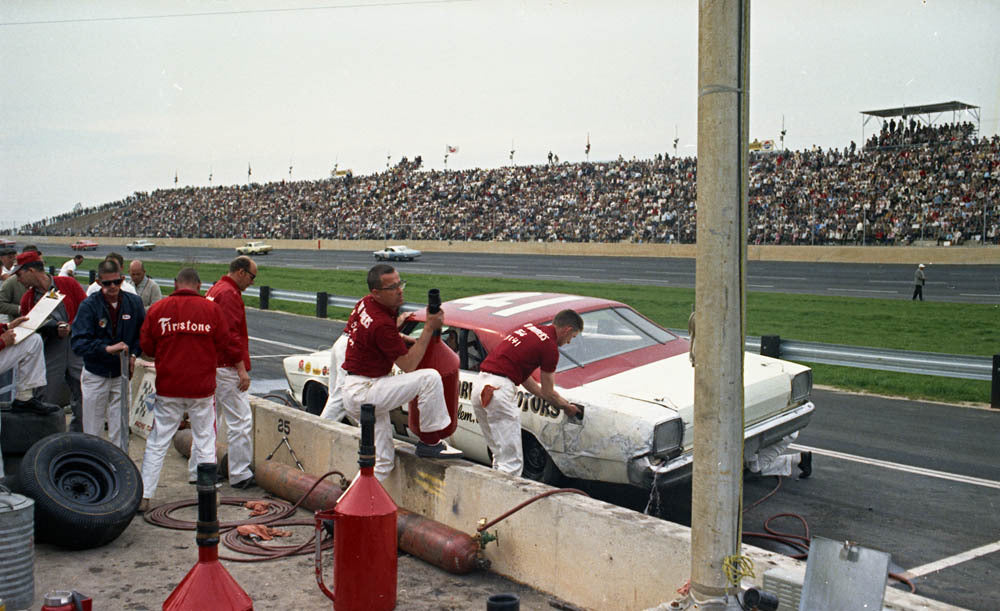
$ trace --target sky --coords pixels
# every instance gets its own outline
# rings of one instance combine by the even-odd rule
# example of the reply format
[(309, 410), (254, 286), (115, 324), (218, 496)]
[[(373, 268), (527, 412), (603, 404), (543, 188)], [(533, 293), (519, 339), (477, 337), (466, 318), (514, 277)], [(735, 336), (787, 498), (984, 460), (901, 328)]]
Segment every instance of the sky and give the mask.
[[(447, 160), (448, 169), (508, 166), (512, 147), (516, 164), (544, 163), (550, 150), (563, 161), (584, 161), (587, 139), (591, 144), (590, 159), (645, 158), (664, 152), (688, 156), (696, 154), (698, 3), (693, 0), (318, 0), (92, 1), (4, 0), (0, 14), (0, 230), (70, 211), (78, 202), (87, 207), (117, 200), (139, 191), (181, 186), (246, 184), (248, 166), (256, 183), (291, 180), (328, 178), (335, 166), (361, 175), (385, 169), (386, 161), (422, 155), (425, 167), (444, 169), (447, 145), (459, 148)], [(981, 135), (994, 136), (1000, 126), (1000, 2), (989, 0), (753, 0), (751, 9), (750, 138), (779, 140), (783, 124), (788, 149), (843, 147), (862, 139), (862, 111), (956, 100), (980, 106)], [(868, 137), (878, 128), (874, 120), (864, 130)]]

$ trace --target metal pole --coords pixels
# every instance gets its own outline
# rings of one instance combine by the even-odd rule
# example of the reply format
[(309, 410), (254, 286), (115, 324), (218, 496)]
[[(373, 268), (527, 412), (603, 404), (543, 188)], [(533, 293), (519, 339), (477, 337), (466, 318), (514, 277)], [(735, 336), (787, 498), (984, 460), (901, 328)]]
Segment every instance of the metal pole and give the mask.
[(740, 534), (744, 384), (743, 379), (746, 244), (748, 133), (749, 0), (701, 0), (699, 12), (698, 187), (697, 202), (696, 325), (698, 336), (695, 370), (694, 453), (692, 488), (692, 522), (691, 597), (700, 609), (738, 609), (735, 594), (738, 588), (725, 577), (724, 561), (740, 554)]

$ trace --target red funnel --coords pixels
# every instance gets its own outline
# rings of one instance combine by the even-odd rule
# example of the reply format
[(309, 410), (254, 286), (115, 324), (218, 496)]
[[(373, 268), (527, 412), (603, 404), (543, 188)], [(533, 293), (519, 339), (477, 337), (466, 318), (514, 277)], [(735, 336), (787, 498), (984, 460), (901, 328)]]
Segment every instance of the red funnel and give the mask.
[(252, 611), (253, 606), (252, 600), (220, 563), (218, 559), (219, 528), (215, 482), (216, 478), (216, 465), (212, 463), (198, 464), (198, 521), (195, 541), (199, 547), (199, 557), (197, 562), (163, 604), (163, 611)]

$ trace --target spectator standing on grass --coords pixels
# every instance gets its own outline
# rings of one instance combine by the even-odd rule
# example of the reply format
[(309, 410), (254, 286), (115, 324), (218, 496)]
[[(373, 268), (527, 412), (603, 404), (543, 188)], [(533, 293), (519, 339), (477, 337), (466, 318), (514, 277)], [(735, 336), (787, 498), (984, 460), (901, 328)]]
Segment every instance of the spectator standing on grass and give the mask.
[(139, 513), (148, 510), (156, 490), (165, 454), (183, 416), (187, 413), (191, 424), (193, 440), (191, 454), (196, 463), (216, 463), (215, 440), (215, 420), (213, 402), (216, 386), (216, 368), (218, 360), (236, 358), (239, 348), (229, 343), (229, 330), (221, 307), (199, 295), (200, 277), (193, 268), (184, 268), (177, 274), (172, 294), (151, 307), (140, 331), (140, 344), (144, 353), (156, 360), (156, 393), (153, 428), (147, 440), (141, 466), (143, 486), (143, 497), (138, 508)]
[(47, 380), (45, 400), (50, 403), (55, 403), (67, 389), (71, 397), (72, 418), (69, 431), (82, 432), (80, 377), (82, 368), (82, 361), (71, 349), (70, 340), (71, 326), (75, 318), (79, 304), (83, 302), (86, 297), (80, 285), (75, 279), (67, 277), (53, 277), (44, 271), (44, 262), (37, 251), (27, 251), (18, 255), (14, 274), (26, 290), (20, 301), (20, 314), (26, 317), (39, 299), (55, 289), (65, 297), (36, 331), (42, 336), (45, 346), (46, 376)]
[[(227, 429), (229, 482), (232, 487), (239, 489), (248, 488), (256, 484), (250, 465), (253, 457), (252, 434), (252, 414), (249, 402), (250, 372), (251, 366), (249, 355), (246, 317), (242, 294), (255, 280), (258, 270), (256, 263), (247, 256), (239, 256), (230, 263), (229, 272), (213, 285), (206, 294), (206, 298), (219, 306), (225, 319), (228, 330), (228, 342), (233, 348), (232, 353), (219, 353), (216, 370), (215, 401), (216, 417), (224, 419)], [(190, 480), (196, 480), (197, 462), (192, 455), (189, 465)]]
[[(97, 270), (97, 279), (102, 287), (102, 291), (89, 296), (80, 306), (73, 324), (72, 349), (84, 361), (81, 377), (83, 432), (97, 436), (101, 436), (106, 422), (109, 440), (126, 452), (127, 447), (122, 438), (128, 431), (122, 431), (122, 404), (129, 405), (128, 390), (122, 398), (122, 375), (131, 378), (136, 357), (140, 354), (139, 337), (145, 311), (139, 298), (120, 289), (123, 282), (116, 261), (106, 260), (100, 263)], [(121, 355), (124, 351), (128, 355), (126, 371), (122, 370)]]
[(162, 293), (160, 287), (147, 274), (142, 261), (137, 259), (131, 262), (129, 268), (129, 277), (126, 281), (131, 285), (141, 300), (145, 308), (149, 308), (154, 303), (162, 299)]
[(62, 265), (59, 271), (58, 276), (74, 277), (78, 266), (83, 263), (84, 257), (82, 254), (76, 254)]
[(914, 274), (914, 290), (911, 300), (915, 300), (919, 298), (920, 301), (923, 301), (923, 288), (926, 281), (926, 276), (924, 270), (926, 265), (922, 264), (919, 264), (917, 269)]

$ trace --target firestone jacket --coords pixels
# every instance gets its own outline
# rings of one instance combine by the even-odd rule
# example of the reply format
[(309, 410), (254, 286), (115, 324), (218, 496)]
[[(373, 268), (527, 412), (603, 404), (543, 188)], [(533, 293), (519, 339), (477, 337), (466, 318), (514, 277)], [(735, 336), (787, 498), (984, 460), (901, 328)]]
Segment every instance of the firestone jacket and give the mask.
[(229, 344), (229, 327), (219, 306), (192, 290), (180, 289), (149, 307), (140, 332), (140, 344), (144, 353), (155, 358), (156, 376), (156, 391), (160, 396), (182, 398), (202, 398), (214, 395), (217, 364), (222, 357), (234, 361), (238, 358), (237, 349)]
[(110, 378), (122, 375), (120, 355), (106, 352), (107, 347), (122, 341), (128, 345), (130, 354), (137, 356), (141, 353), (139, 342), (140, 329), (145, 317), (142, 301), (136, 296), (120, 291), (121, 301), (116, 309), (109, 308), (102, 292), (96, 293), (84, 300), (77, 310), (76, 317), (73, 323), (71, 346), (73, 351), (83, 359), (85, 369), (92, 374)]

